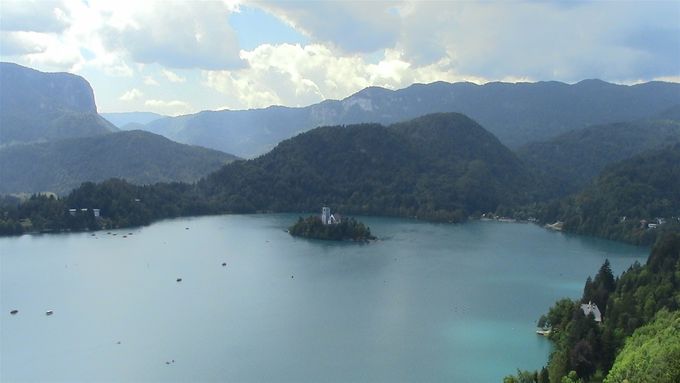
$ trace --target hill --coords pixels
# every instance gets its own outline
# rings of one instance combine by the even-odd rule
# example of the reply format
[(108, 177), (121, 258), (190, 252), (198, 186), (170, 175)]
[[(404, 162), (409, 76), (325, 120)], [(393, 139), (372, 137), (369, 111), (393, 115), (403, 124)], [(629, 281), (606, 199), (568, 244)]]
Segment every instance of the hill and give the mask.
[(564, 230), (577, 233), (643, 244), (651, 244), (662, 231), (680, 231), (680, 143), (659, 150), (646, 152), (606, 168), (594, 182), (578, 194), (543, 206), (539, 215), (544, 222), (562, 221)]
[(518, 159), (492, 135), (468, 117), (458, 114), (434, 114), (390, 126), (364, 124), (318, 128), (280, 143), (273, 151), (254, 160), (230, 164), (200, 182), (199, 186), (221, 211), (316, 211), (322, 203), (347, 213), (354, 213), (419, 217), (429, 219), (459, 221), (476, 212), (495, 211), (499, 205), (516, 203), (529, 200), (529, 186), (532, 180)]
[(12, 63), (0, 63), (0, 111), (0, 146), (19, 143), (40, 142), (59, 139), (99, 135), (113, 132), (119, 130), (97, 114), (93, 91), (88, 82), (82, 77), (67, 73), (44, 73)]
[(608, 165), (627, 159), (645, 151), (660, 148), (673, 143), (680, 142), (680, 121), (658, 120), (628, 122), (593, 126), (569, 132), (548, 141), (531, 143), (519, 149), (516, 154), (544, 181), (547, 197), (561, 197), (581, 190)]
[(86, 181), (100, 182), (110, 178), (121, 178), (136, 184), (150, 184), (158, 182), (193, 182), (237, 158), (234, 156), (208, 149), (176, 143), (158, 135), (141, 131), (126, 131), (98, 136), (68, 139), (36, 144), (14, 145), (0, 149), (0, 193), (29, 193), (49, 191), (64, 194)]
[(416, 84), (404, 89), (394, 91), (376, 87), (367, 88), (343, 100), (328, 100), (307, 107), (293, 108), (274, 106), (265, 109), (209, 111), (178, 117), (160, 119), (147, 124), (144, 129), (178, 141), (209, 147), (249, 158), (265, 153), (281, 141), (318, 126), (366, 123), (390, 124), (428, 114), (442, 112), (458, 112), (469, 116), (477, 121), (509, 147), (517, 148), (530, 142), (546, 140), (575, 129), (583, 128), (591, 125), (645, 119), (680, 103), (680, 84), (653, 82), (629, 86), (612, 84), (597, 80), (586, 80), (572, 85), (556, 82), (518, 83), (488, 83), (483, 85), (437, 82), (429, 84)]
[[(137, 129), (137, 126), (143, 125), (162, 118), (166, 117), (166, 116), (150, 112), (117, 112), (115, 113), (100, 113), (101, 116), (118, 128), (124, 130), (133, 130)], [(134, 127), (134, 129), (128, 129), (128, 127)]]

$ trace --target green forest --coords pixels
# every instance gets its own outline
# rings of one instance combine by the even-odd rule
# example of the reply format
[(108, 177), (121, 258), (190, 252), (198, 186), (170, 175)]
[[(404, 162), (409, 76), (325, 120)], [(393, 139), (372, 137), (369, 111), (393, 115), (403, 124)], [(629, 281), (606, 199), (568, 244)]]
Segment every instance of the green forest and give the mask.
[[(595, 276), (586, 281), (582, 298), (576, 301), (565, 299), (558, 301), (538, 322), (539, 326), (551, 329), (549, 337), (554, 346), (547, 366), (540, 371), (519, 371), (517, 375), (505, 377), (505, 383), (549, 382), (554, 383), (587, 382), (637, 382), (680, 382), (679, 354), (680, 350), (680, 251), (680, 232), (660, 236), (651, 252), (645, 265), (635, 264), (618, 277), (614, 277), (607, 260)], [(602, 324), (597, 323), (592, 315), (586, 317), (579, 305), (591, 301), (596, 303), (602, 315)]]
[(608, 167), (592, 183), (579, 193), (566, 198), (533, 205), (526, 208), (517, 209), (516, 213), (520, 215), (532, 215), (547, 223), (559, 221), (563, 222), (565, 231), (623, 241), (635, 244), (652, 244), (661, 232), (680, 232), (680, 143), (663, 149), (646, 152)]

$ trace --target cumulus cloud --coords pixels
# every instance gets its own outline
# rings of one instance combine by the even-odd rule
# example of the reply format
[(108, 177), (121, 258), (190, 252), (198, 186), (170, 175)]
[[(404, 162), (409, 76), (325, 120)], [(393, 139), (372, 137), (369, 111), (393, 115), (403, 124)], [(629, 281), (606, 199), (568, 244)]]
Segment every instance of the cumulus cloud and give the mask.
[(161, 72), (164, 77), (169, 81), (173, 83), (182, 83), (186, 81), (186, 78), (182, 77), (171, 71), (166, 69), (162, 69)]
[(396, 43), (399, 36), (401, 20), (397, 12), (397, 7), (401, 2), (387, 1), (350, 1), (326, 2), (292, 1), (281, 2), (275, 1), (262, 1), (257, 4), (297, 29), (319, 42), (334, 44), (342, 50), (347, 52), (354, 53), (358, 52), (365, 53), (392, 47)]
[(151, 111), (166, 115), (171, 115), (175, 116), (177, 115), (189, 113), (193, 110), (190, 104), (186, 102), (179, 100), (165, 100), (149, 99), (144, 102), (144, 105), (148, 107), (149, 111)]
[[(239, 50), (237, 32), (229, 24), (229, 18), (239, 7), (224, 1), (211, 2), (106, 0), (88, 2), (76, 0), (44, 1), (1, 1), (0, 26), (0, 58), (49, 71), (70, 71), (86, 75), (97, 91), (98, 104), (111, 108), (144, 107), (165, 114), (192, 112), (192, 106), (178, 99), (190, 98), (197, 107), (206, 108), (225, 105), (231, 108), (263, 107), (273, 104), (306, 105), (330, 98), (340, 99), (371, 85), (400, 89), (415, 82), (452, 81), (521, 81), (554, 80), (574, 82), (587, 77), (629, 83), (658, 79), (678, 81), (680, 71), (680, 2), (429, 2), (401, 0), (392, 2), (247, 2), (240, 7), (260, 7), (309, 37), (310, 44), (263, 44), (250, 50)], [(143, 89), (151, 99), (122, 100), (128, 89)], [(189, 82), (200, 72), (202, 83)], [(266, 40), (267, 26), (263, 26), (261, 40)], [(172, 94), (181, 88), (182, 96)]]
[(120, 100), (125, 101), (132, 101), (141, 98), (144, 94), (139, 90), (135, 88), (134, 88), (127, 91), (119, 97)]
[(278, 104), (304, 106), (329, 98), (336, 99), (343, 98), (370, 85), (376, 85), (394, 89), (407, 86), (414, 82), (430, 82), (440, 80), (454, 81), (462, 79), (449, 70), (450, 63), (445, 60), (418, 67), (414, 67), (402, 57), (400, 52), (388, 49), (383, 52), (382, 58), (376, 63), (370, 63), (359, 55), (347, 56), (339, 55), (324, 45), (312, 44), (304, 46), (288, 44), (271, 45), (267, 44), (250, 51), (241, 51), (241, 57), (249, 64), (246, 69), (235, 71), (203, 71), (204, 85), (216, 90), (229, 97), (229, 105), (234, 108), (243, 107), (252, 108)]
[(144, 76), (143, 82), (145, 85), (154, 86), (159, 86), (160, 84), (155, 80), (153, 76)]
[(82, 61), (82, 57), (78, 48), (62, 40), (53, 34), (38, 32), (12, 31), (1, 31), (0, 36), (3, 55), (15, 55), (23, 57), (23, 63), (30, 66), (35, 66), (54, 71), (67, 70), (71, 70), (77, 67)]
[(147, 1), (137, 3), (134, 9), (116, 9), (117, 13), (112, 13), (111, 20), (101, 31), (106, 46), (111, 49), (128, 52), (134, 61), (144, 63), (157, 63), (170, 68), (196, 68), (217, 69), (234, 68), (242, 65), (238, 54), (239, 50), (237, 36), (228, 23), (229, 14), (234, 11), (233, 7), (223, 2)]
[(400, 1), (387, 3), (350, 1), (318, 4), (257, 2), (257, 4), (318, 41), (337, 46), (348, 52), (366, 52), (385, 49), (394, 49), (403, 53), (405, 60), (416, 66), (428, 65), (441, 60), (449, 60), (451, 70), (461, 75), (494, 79), (515, 77), (569, 81), (597, 77), (618, 81), (639, 78), (650, 79), (661, 74), (669, 76), (680, 74), (680, 2), (581, 2), (575, 3), (553, 2), (436, 2)]
[(62, 1), (49, 1), (2, 0), (2, 11), (0, 14), (0, 30), (7, 31), (43, 32), (60, 32), (67, 28), (69, 21), (64, 10), (64, 5)]

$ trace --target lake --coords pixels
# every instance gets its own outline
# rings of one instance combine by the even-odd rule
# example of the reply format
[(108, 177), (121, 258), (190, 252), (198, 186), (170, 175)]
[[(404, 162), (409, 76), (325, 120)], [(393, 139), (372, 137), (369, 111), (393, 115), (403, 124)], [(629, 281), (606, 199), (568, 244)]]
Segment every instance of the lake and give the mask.
[(368, 244), (327, 242), (293, 238), (283, 230), (297, 219), (296, 215), (228, 215), (162, 221), (147, 227), (112, 231), (0, 238), (0, 381), (124, 381), (345, 382), (498, 382), (518, 368), (535, 370), (546, 363), (551, 344), (534, 333), (536, 320), (559, 297), (579, 298), (587, 275), (594, 275), (607, 257), (617, 275), (635, 261), (644, 262), (649, 250), (609, 241), (550, 232), (534, 225), (480, 221), (454, 225), (374, 217), (360, 217), (381, 240)]

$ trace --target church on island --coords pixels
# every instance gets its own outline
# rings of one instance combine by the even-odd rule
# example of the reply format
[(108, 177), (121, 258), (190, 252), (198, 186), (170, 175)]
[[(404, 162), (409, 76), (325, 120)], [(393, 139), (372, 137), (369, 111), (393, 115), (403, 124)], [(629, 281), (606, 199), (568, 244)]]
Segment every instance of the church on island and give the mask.
[(321, 220), (324, 225), (338, 224), (342, 221), (340, 215), (335, 215), (331, 213), (331, 209), (328, 207), (323, 206), (322, 209), (321, 216)]

